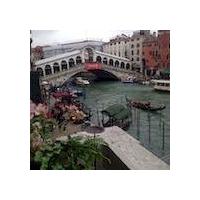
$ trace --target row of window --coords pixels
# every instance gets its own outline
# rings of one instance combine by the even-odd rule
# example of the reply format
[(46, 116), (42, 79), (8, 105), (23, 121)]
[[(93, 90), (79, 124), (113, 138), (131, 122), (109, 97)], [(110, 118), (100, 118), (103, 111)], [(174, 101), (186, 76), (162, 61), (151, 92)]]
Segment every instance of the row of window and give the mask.
[[(141, 54), (140, 53), (139, 49), (138, 51), (137, 49), (137, 55)], [(131, 54), (132, 55), (134, 55), (134, 51), (132, 49)]]
[[(140, 58), (138, 57), (137, 56), (136, 61), (140, 61)], [(134, 61), (134, 58), (131, 58), (131, 61)]]
[[(136, 46), (138, 49), (140, 46), (140, 44), (138, 42)], [(134, 45), (132, 43), (131, 48), (134, 48)]]
[[(63, 70), (62, 71), (69, 69), (67, 67), (67, 62), (64, 61), (64, 63), (62, 60), (61, 65), (61, 69), (60, 68), (58, 63), (54, 63), (52, 68), (50, 65), (46, 65), (44, 69), (44, 71), (43, 70), (40, 66), (39, 68), (38, 66), (37, 71), (41, 74), (39, 75), (44, 76), (44, 72), (45, 72), (45, 75), (51, 75), (53, 70), (53, 73), (57, 73), (61, 71), (59, 70)], [(104, 64), (108, 64), (112, 66), (124, 68), (128, 69), (130, 68), (130, 64), (128, 63), (121, 62), (121, 64), (119, 61), (115, 61), (114, 63), (113, 59), (110, 59), (108, 63), (107, 58), (104, 58), (103, 61)], [(69, 68), (75, 67), (75, 63), (71, 60), (69, 63)], [(97, 56), (97, 61), (98, 63), (102, 63), (101, 57), (99, 56)]]
[[(125, 57), (128, 57), (127, 51), (125, 51), (124, 54)], [(138, 49), (136, 54), (139, 55), (140, 53), (140, 51)], [(132, 49), (131, 54), (132, 55), (134, 55), (134, 51)], [(121, 53), (119, 51), (118, 53), (119, 58), (121, 55)], [(116, 52), (115, 51), (113, 54), (116, 55), (118, 54)], [(111, 53), (112, 55), (112, 51)]]
[[(138, 47), (139, 49), (140, 45), (138, 42), (136, 46), (137, 47)], [(115, 43), (111, 43), (110, 46), (115, 45), (117, 44)], [(134, 45), (132, 43), (131, 48), (134, 48)], [(120, 42), (117, 43), (120, 44)], [(126, 45), (126, 42), (125, 43)]]
[[(118, 43), (116, 42), (114, 43), (110, 43), (110, 46), (115, 45)], [(125, 41), (124, 43), (126, 44), (128, 42)], [(121, 42), (118, 42), (119, 45)]]

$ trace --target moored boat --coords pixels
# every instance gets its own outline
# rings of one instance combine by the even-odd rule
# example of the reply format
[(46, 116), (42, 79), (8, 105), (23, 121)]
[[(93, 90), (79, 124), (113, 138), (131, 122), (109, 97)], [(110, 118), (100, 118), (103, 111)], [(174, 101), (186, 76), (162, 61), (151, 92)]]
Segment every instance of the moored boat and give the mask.
[(151, 82), (154, 86), (154, 89), (158, 91), (170, 92), (170, 80), (151, 80)]
[(82, 85), (88, 85), (91, 83), (87, 80), (85, 80), (81, 77), (77, 77), (75, 81), (77, 83), (75, 84)]
[(127, 103), (129, 107), (137, 108), (145, 111), (149, 111), (153, 112), (154, 111), (159, 111), (164, 109), (167, 107), (163, 104), (154, 104), (148, 101), (140, 101), (130, 100), (126, 98)]
[(134, 77), (129, 76), (129, 77), (126, 78), (121, 80), (122, 83), (134, 83), (135, 82)]

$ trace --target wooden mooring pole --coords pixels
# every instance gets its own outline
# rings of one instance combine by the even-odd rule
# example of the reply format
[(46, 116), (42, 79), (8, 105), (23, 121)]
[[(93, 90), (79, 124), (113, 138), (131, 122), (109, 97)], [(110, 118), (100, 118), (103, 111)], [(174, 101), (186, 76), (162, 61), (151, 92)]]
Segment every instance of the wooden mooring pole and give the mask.
[(141, 110), (137, 109), (137, 139), (140, 139), (140, 111)]
[(165, 146), (165, 124), (163, 120), (163, 125), (162, 138), (162, 149), (164, 152)]
[(151, 144), (151, 118), (149, 110), (148, 112), (148, 121), (149, 127), (148, 125), (149, 131), (148, 130), (149, 134), (149, 138), (148, 136), (149, 144)]
[(100, 120), (98, 107), (96, 113), (97, 111), (97, 123), (99, 127), (100, 125)]

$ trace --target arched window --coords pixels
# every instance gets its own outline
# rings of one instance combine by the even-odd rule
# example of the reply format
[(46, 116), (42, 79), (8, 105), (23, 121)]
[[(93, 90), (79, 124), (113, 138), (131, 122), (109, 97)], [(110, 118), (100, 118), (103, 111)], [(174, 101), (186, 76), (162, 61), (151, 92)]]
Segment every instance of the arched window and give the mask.
[(70, 58), (69, 61), (69, 66), (70, 68), (75, 66), (75, 63), (73, 58)]
[(49, 75), (52, 74), (51, 66), (50, 65), (46, 65), (45, 68), (45, 75)]
[(121, 68), (124, 68), (125, 66), (124, 62), (121, 62)]
[(90, 48), (86, 48), (84, 53), (85, 61), (86, 62), (93, 62), (93, 50)]
[(103, 63), (107, 65), (107, 58), (105, 56), (103, 59)]
[(80, 56), (77, 56), (76, 59), (76, 63), (77, 65), (82, 63), (82, 60)]
[(53, 67), (54, 73), (58, 73), (60, 70), (59, 64), (57, 62), (53, 64)]
[(113, 59), (110, 59), (109, 61), (109, 65), (113, 66)]
[(97, 56), (96, 59), (97, 63), (101, 63), (101, 59), (102, 60), (100, 56)]
[(67, 63), (64, 59), (63, 61), (62, 59), (61, 64), (62, 71), (67, 70)]
[(39, 67), (37, 69), (38, 73), (39, 71), (40, 76), (44, 76), (43, 69)]
[(119, 61), (117, 59), (115, 62), (115, 67), (119, 67)]
[(129, 70), (130, 68), (130, 64), (128, 62), (126, 65), (126, 69)]

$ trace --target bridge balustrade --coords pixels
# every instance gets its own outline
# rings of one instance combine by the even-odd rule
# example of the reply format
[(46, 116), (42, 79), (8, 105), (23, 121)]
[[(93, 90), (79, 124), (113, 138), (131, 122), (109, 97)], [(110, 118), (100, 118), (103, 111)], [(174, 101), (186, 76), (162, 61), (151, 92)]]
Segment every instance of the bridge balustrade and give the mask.
[(51, 74), (47, 75), (44, 77), (42, 77), (42, 80), (52, 79), (61, 77), (67, 74), (69, 75), (73, 73), (78, 72), (83, 69), (83, 65), (79, 65), (73, 68), (71, 68), (67, 70), (58, 72), (58, 73)]

